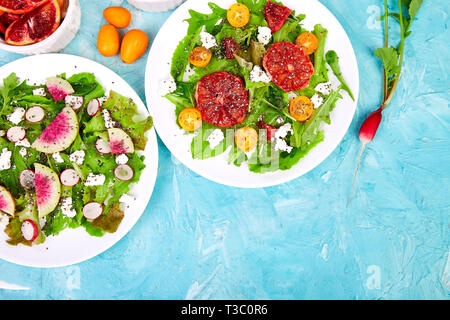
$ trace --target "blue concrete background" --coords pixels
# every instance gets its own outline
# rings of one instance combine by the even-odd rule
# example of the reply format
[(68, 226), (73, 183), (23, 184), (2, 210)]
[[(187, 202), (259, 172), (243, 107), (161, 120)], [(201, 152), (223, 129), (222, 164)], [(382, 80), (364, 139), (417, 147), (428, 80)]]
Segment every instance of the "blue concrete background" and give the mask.
[[(340, 145), (331, 156), (312, 172), (287, 184), (264, 189), (242, 190), (219, 185), (198, 176), (174, 159), (164, 145), (160, 143), (159, 175), (152, 198), (145, 213), (132, 231), (111, 249), (89, 261), (69, 267), (53, 269), (32, 269), (0, 261), (0, 285), (16, 284), (30, 289), (17, 291), (0, 289), (0, 298), (5, 299), (393, 299), (449, 299), (450, 289), (449, 219), (450, 207), (450, 136), (449, 43), (448, 18), (450, 3), (446, 0), (425, 1), (407, 44), (405, 68), (397, 95), (385, 116), (379, 133), (364, 155), (357, 183), (357, 190), (350, 209), (346, 206), (360, 144), (357, 138), (358, 129), (364, 118), (381, 103), (381, 65), (372, 52), (383, 43), (383, 28), (377, 19), (382, 13), (383, 0), (321, 0), (336, 16), (350, 36), (359, 62), (361, 90), (358, 110), (351, 128)], [(170, 13), (144, 13), (121, 1), (82, 1), (82, 26), (77, 36), (63, 52), (83, 56), (100, 62), (114, 70), (132, 85), (144, 100), (144, 76), (146, 57), (131, 66), (121, 63), (119, 58), (103, 58), (96, 50), (96, 37), (99, 27), (103, 24), (102, 9), (118, 2), (133, 12), (132, 27), (144, 29), (152, 39)], [(0, 52), (0, 65), (21, 57), (7, 52)]]

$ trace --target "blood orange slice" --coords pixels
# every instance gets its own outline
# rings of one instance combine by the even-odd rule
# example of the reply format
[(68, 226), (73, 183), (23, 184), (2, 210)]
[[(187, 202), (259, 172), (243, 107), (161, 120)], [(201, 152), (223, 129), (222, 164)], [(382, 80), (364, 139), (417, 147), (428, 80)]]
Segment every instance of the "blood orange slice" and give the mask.
[(43, 40), (50, 36), (60, 25), (60, 10), (58, 0), (48, 0), (45, 4), (25, 14), (10, 25), (6, 31), (5, 38), (6, 43), (13, 45), (29, 45)]
[(9, 13), (18, 14), (22, 14), (27, 13), (50, 0), (0, 0), (0, 11), (9, 12)]
[(202, 120), (219, 127), (231, 127), (244, 121), (249, 105), (249, 94), (244, 85), (242, 79), (226, 72), (217, 72), (204, 77), (198, 82), (195, 94), (198, 108), (202, 114)]
[(270, 75), (273, 82), (285, 92), (290, 92), (302, 89), (308, 86), (310, 79), (314, 72), (314, 68), (309, 58), (301, 48), (290, 42), (279, 42), (270, 47), (263, 60), (263, 66)]
[(6, 31), (6, 30), (12, 23), (20, 18), (20, 15), (15, 14), (6, 12), (0, 12), (0, 30), (4, 35)]
[(268, 25), (272, 32), (273, 33), (281, 29), (289, 15), (291, 14), (292, 10), (284, 6), (274, 3), (269, 0), (266, 5), (264, 12)]

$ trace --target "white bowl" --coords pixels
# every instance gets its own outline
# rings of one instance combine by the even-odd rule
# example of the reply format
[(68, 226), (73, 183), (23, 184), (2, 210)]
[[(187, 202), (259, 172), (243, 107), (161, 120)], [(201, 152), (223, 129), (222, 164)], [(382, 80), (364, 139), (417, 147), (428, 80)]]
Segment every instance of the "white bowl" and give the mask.
[(72, 40), (78, 31), (81, 19), (81, 9), (78, 0), (67, 0), (69, 3), (66, 15), (60, 26), (58, 28), (51, 36), (37, 43), (24, 46), (15, 46), (6, 44), (4, 40), (0, 38), (0, 50), (8, 51), (25, 55), (32, 55), (46, 53), (52, 53), (57, 52), (65, 48)]
[(129, 3), (134, 6), (145, 11), (154, 12), (162, 12), (171, 10), (175, 8), (181, 4), (184, 0), (128, 0)]

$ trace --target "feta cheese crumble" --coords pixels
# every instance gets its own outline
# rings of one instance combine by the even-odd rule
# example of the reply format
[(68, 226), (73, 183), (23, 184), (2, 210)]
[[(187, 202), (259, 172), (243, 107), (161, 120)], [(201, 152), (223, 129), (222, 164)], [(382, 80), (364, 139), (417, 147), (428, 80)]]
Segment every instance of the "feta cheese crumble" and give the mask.
[(4, 130), (0, 130), (0, 137), (1, 137), (5, 136), (6, 132)]
[(46, 94), (45, 88), (35, 88), (37, 89), (33, 89), (33, 95), (38, 96), (44, 96), (45, 98)]
[(200, 34), (200, 41), (201, 41), (203, 46), (207, 49), (217, 46), (217, 42), (214, 36), (207, 32), (203, 31)]
[(26, 156), (27, 154), (27, 149), (24, 147), (23, 147), (19, 150), (19, 154), (23, 157), (22, 158)]
[(316, 94), (311, 98), (311, 101), (314, 105), (314, 109), (316, 109), (320, 107), (323, 103), (324, 100), (320, 95)]
[(84, 163), (85, 153), (83, 150), (79, 150), (74, 152), (69, 156), (69, 159), (70, 161), (75, 163), (79, 165), (81, 165)]
[(176, 84), (176, 83), (173, 77), (169, 77), (168, 79), (162, 81), (160, 85), (159, 94), (162, 96), (164, 96), (175, 91), (177, 87)]
[(259, 82), (270, 83), (271, 81), (271, 79), (269, 75), (264, 71), (263, 71), (261, 67), (257, 65), (256, 64), (251, 72), (250, 71), (249, 80), (252, 82)]
[(210, 146), (211, 149), (215, 149), (224, 139), (224, 135), (222, 130), (218, 129), (216, 129), (208, 136), (207, 141), (209, 142)]
[(272, 37), (272, 33), (271, 29), (267, 27), (259, 26), (258, 29), (258, 33), (257, 37), (258, 41), (264, 45), (265, 46), (269, 43)]
[(0, 229), (4, 230), (3, 229), (9, 224), (9, 216), (7, 214), (3, 213), (0, 212)]
[(323, 94), (324, 95), (329, 95), (331, 93), (332, 89), (332, 83), (330, 82), (323, 82), (325, 83), (320, 83), (315, 87), (315, 91), (316, 91)]
[(127, 163), (129, 159), (128, 158), (126, 154), (120, 154), (118, 157), (117, 155), (116, 162), (118, 165), (125, 164)]
[(9, 148), (4, 148), (1, 153), (0, 156), (0, 171), (2, 170), (6, 170), (11, 168), (11, 160), (12, 152), (7, 149)]
[(26, 138), (23, 139), (15, 143), (15, 146), (29, 148), (31, 147), (31, 145), (28, 139)]
[(85, 182), (85, 186), (96, 186), (103, 185), (105, 182), (106, 177), (103, 174), (95, 175), (93, 173), (89, 173), (88, 177), (87, 177)]
[(103, 110), (101, 111), (104, 122), (105, 128), (107, 129), (111, 129), (115, 127), (116, 123), (112, 118), (110, 114), (109, 110), (105, 109), (101, 109)]
[(275, 148), (276, 152), (277, 150), (290, 153), (293, 149), (293, 147), (288, 145), (284, 138), (286, 138), (289, 133), (293, 134), (292, 124), (288, 123), (280, 127), (275, 133)]
[(64, 161), (59, 152), (55, 153), (53, 153), (52, 156), (54, 160), (58, 163), (64, 163)]
[(13, 113), (10, 113), (12, 114), (6, 116), (7, 120), (16, 125), (23, 121), (25, 113), (25, 109), (20, 107), (14, 109)]
[(76, 212), (73, 208), (73, 201), (71, 197), (66, 197), (61, 200), (61, 212), (66, 216), (70, 218), (72, 218), (76, 216)]
[(132, 196), (127, 194), (123, 194), (119, 199), (119, 202), (124, 203), (130, 203), (136, 200), (136, 198)]

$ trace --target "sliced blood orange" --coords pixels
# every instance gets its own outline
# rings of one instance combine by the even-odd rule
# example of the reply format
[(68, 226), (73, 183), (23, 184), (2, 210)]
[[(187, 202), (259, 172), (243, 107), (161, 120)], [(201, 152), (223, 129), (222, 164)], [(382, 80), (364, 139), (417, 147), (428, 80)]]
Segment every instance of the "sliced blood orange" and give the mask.
[(274, 3), (269, 0), (266, 5), (264, 11), (265, 17), (269, 27), (272, 31), (272, 33), (276, 32), (282, 28), (286, 20), (292, 12), (292, 10), (284, 6)]
[(278, 42), (270, 47), (263, 60), (263, 66), (270, 75), (273, 82), (285, 92), (290, 92), (302, 89), (308, 86), (310, 79), (314, 72), (314, 68), (309, 58), (301, 48), (290, 42)]
[(19, 45), (19, 46), (32, 44), (43, 40), (50, 36), (60, 25), (60, 10), (58, 0), (48, 0), (45, 4), (25, 14), (10, 25), (6, 31), (5, 38), (6, 43), (12, 45)]
[(0, 11), (9, 12), (9, 13), (18, 14), (24, 14), (29, 12), (48, 1), (50, 0), (0, 0)]
[(202, 78), (197, 85), (195, 95), (198, 110), (202, 113), (202, 120), (219, 127), (231, 127), (243, 122), (247, 113), (249, 105), (249, 95), (241, 78), (230, 74), (226, 72), (216, 72)]
[(225, 55), (226, 59), (235, 59), (234, 55), (235, 53), (239, 54), (240, 46), (235, 42), (233, 37), (229, 37), (231, 38), (227, 38), (223, 39), (222, 44), (223, 48), (224, 46)]

